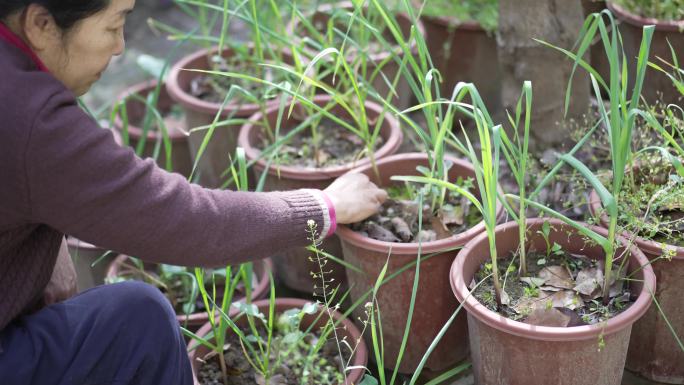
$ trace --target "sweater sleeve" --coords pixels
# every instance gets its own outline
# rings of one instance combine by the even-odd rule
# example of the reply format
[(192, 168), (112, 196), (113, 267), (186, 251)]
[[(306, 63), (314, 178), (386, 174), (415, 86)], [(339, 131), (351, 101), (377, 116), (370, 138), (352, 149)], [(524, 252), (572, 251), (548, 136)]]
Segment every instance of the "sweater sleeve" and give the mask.
[(279, 250), (308, 244), (307, 221), (314, 220), (319, 230), (330, 227), (328, 210), (317, 191), (304, 190), (264, 193), (211, 190), (188, 182), (181, 175), (169, 173), (157, 167), (152, 159), (139, 159), (131, 149), (117, 146), (111, 133), (103, 129), (77, 106), (73, 96), (65, 91), (52, 95), (34, 120), (24, 158), (32, 221), (46, 224), (60, 231), (97, 245), (155, 262), (192, 266), (215, 266), (238, 263), (269, 255)]

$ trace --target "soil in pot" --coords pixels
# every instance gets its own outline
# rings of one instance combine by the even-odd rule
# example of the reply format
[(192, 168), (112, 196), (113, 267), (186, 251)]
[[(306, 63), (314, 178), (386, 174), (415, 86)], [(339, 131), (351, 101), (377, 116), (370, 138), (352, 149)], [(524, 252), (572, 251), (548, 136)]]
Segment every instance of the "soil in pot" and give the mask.
[[(444, 239), (472, 228), (482, 221), (482, 216), (467, 198), (457, 194), (447, 193), (445, 204), (434, 214), (429, 203), (425, 203), (422, 208), (422, 214), (423, 222), (421, 227), (419, 219), (420, 204), (415, 198), (415, 193), (420, 186), (409, 184), (402, 186), (387, 187), (388, 198), (378, 213), (361, 222), (351, 225), (351, 229), (366, 237), (386, 242), (412, 243), (417, 242), (429, 242)], [(472, 180), (459, 178), (454, 184), (467, 188), (472, 188)]]
[[(497, 307), (493, 282), (491, 277), (492, 267), (491, 263), (483, 263), (470, 285), (476, 299), (490, 310), (513, 320), (540, 326), (567, 327), (598, 324), (614, 317), (628, 308), (636, 300), (623, 279), (614, 280), (610, 288), (610, 302), (604, 306), (601, 295), (604, 273), (603, 263), (580, 254), (570, 254), (554, 243), (548, 247), (548, 254), (533, 252), (527, 254), (527, 276), (518, 278), (519, 255), (515, 254), (499, 259), (499, 274), (505, 280), (504, 289), (506, 294), (502, 300), (505, 304)], [(617, 268), (613, 268), (613, 278), (617, 273)], [(484, 281), (477, 287), (479, 281)]]
[(670, 175), (675, 175), (674, 170), (664, 162), (657, 162), (647, 165), (649, 177), (639, 176), (633, 185), (626, 185), (620, 195), (619, 224), (623, 226), (625, 230), (632, 232), (641, 238), (679, 247), (684, 247), (684, 182), (677, 178), (669, 178)]
[[(274, 334), (272, 342), (271, 363), (280, 360), (280, 365), (275, 371), (268, 384), (289, 385), (313, 385), (340, 384), (344, 382), (344, 378), (341, 372), (343, 366), (341, 362), (336, 342), (331, 339), (327, 341), (317, 355), (311, 357), (308, 353), (321, 336), (318, 332), (310, 332), (295, 344), (289, 341), (292, 337), (289, 331), (278, 330)], [(229, 348), (223, 352), (228, 371), (228, 385), (256, 384), (266, 384), (265, 378), (252, 367), (244, 355), (239, 337), (231, 333), (226, 339), (226, 343)], [(219, 361), (215, 354), (210, 353), (203, 358), (198, 371), (198, 380), (201, 385), (224, 385)], [(260, 338), (266, 340), (267, 336), (265, 328), (260, 328)], [(303, 371), (309, 371), (309, 377), (304, 381)], [(249, 337), (252, 331), (243, 329), (243, 333)], [(349, 354), (343, 359), (348, 362)]]
[[(645, 314), (652, 302), (650, 294), (655, 291), (655, 275), (644, 254), (625, 238), (618, 238), (619, 244), (616, 248), (617, 264), (624, 262), (624, 268), (632, 279), (627, 282), (633, 302), (605, 322), (569, 327), (571, 315), (553, 306), (541, 314), (564, 315), (563, 323), (555, 322), (553, 327), (529, 323), (532, 313), (525, 322), (512, 320), (501, 314), (488, 309), (483, 300), (472, 295), (471, 282), (478, 279), (478, 272), (491, 260), (487, 233), (478, 236), (461, 249), (451, 268), (450, 278), (454, 294), (463, 303), (468, 315), (468, 327), (475, 382), (479, 384), (498, 385), (519, 384), (600, 385), (617, 385), (621, 383), (633, 324)], [(529, 218), (527, 224), (528, 233), (527, 244), (528, 253), (549, 254), (548, 249), (570, 253), (570, 257), (584, 259), (580, 256), (602, 261), (605, 255), (604, 249), (592, 242), (586, 242), (576, 229), (556, 219)], [(512, 255), (519, 245), (519, 228), (515, 221), (496, 226), (496, 250), (500, 260)], [(584, 286), (575, 290), (579, 276), (575, 277), (568, 273), (572, 280), (565, 285), (575, 284), (570, 293), (583, 293)], [(558, 279), (552, 274), (541, 277), (538, 272), (536, 277), (544, 278), (543, 286), (548, 286), (547, 278)], [(563, 260), (547, 259), (547, 267), (551, 261), (564, 269)], [(586, 292), (600, 284), (582, 279), (587, 284)], [(587, 227), (605, 235), (605, 231), (595, 226)], [(517, 275), (517, 271), (508, 272), (508, 279)], [(549, 232), (547, 237), (538, 233)], [(554, 242), (562, 246), (554, 248)], [(549, 226), (548, 232), (543, 226)]]
[[(217, 75), (203, 74), (192, 79), (190, 83), (190, 94), (203, 101), (222, 104), (231, 87), (238, 87), (246, 91), (257, 100), (261, 100), (274, 91), (270, 86), (244, 79)], [(212, 55), (211, 60), (213, 64), (212, 70), (223, 72), (250, 74), (276, 84), (288, 79), (283, 71), (272, 70), (259, 65), (252, 59), (238, 55), (226, 57)], [(235, 92), (231, 102), (239, 104), (240, 102), (255, 103), (252, 99), (247, 97), (243, 92)]]
[[(352, 132), (340, 126), (332, 120), (323, 118), (317, 125), (315, 138), (310, 128), (305, 128), (294, 136), (284, 145), (279, 148), (277, 154), (277, 164), (306, 168), (321, 168), (351, 164), (365, 156), (365, 145), (362, 139)], [(262, 141), (258, 146), (262, 151), (273, 143), (264, 137)], [(379, 135), (374, 145), (376, 150), (384, 144), (384, 139)]]

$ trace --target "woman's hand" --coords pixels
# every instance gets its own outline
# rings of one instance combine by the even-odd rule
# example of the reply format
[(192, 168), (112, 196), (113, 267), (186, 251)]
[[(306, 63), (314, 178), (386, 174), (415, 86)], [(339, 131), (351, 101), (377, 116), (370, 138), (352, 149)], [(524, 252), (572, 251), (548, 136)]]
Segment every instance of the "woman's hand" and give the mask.
[(372, 183), (366, 175), (358, 173), (350, 173), (342, 176), (337, 179), (327, 188), (324, 191), (330, 199), (335, 209), (337, 223), (342, 224), (347, 224), (361, 221), (376, 213), (387, 198), (387, 193)]
[(76, 294), (77, 290), (77, 275), (72, 261), (68, 251), (66, 240), (63, 240), (61, 245), (56, 264), (49, 282), (44, 291), (44, 303), (47, 307), (52, 304), (66, 300)]

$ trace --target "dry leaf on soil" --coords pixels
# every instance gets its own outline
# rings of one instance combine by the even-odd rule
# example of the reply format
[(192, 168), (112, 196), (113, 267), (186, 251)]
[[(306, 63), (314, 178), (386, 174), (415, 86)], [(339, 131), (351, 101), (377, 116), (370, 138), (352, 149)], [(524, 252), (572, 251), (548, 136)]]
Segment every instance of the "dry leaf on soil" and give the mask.
[(538, 277), (545, 279), (546, 286), (552, 286), (557, 288), (566, 289), (571, 289), (574, 287), (574, 283), (572, 277), (565, 267), (555, 265), (553, 266), (546, 266), (539, 272)]
[(464, 214), (462, 206), (455, 206), (446, 204), (440, 209), (438, 215), (444, 225), (454, 224), (458, 225), (462, 225), (464, 222)]
[(557, 309), (553, 308), (546, 308), (542, 309), (534, 309), (530, 314), (525, 320), (524, 322), (528, 324), (540, 326), (559, 327), (567, 327), (571, 321), (571, 317), (565, 314)]
[(602, 269), (595, 267), (588, 267), (590, 268), (585, 268), (578, 272), (575, 282), (574, 290), (585, 296), (590, 296), (598, 290), (600, 291), (600, 287), (603, 281), (603, 273)]

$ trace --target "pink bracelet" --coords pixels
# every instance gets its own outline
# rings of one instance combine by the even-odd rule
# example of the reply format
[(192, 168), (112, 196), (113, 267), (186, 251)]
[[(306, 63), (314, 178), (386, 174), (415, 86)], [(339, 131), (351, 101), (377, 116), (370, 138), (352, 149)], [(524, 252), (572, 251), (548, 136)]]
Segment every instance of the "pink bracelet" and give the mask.
[(328, 208), (328, 212), (330, 220), (330, 227), (328, 232), (326, 235), (326, 237), (330, 236), (335, 233), (337, 225), (335, 208), (327, 194), (325, 192), (321, 191), (321, 195)]

